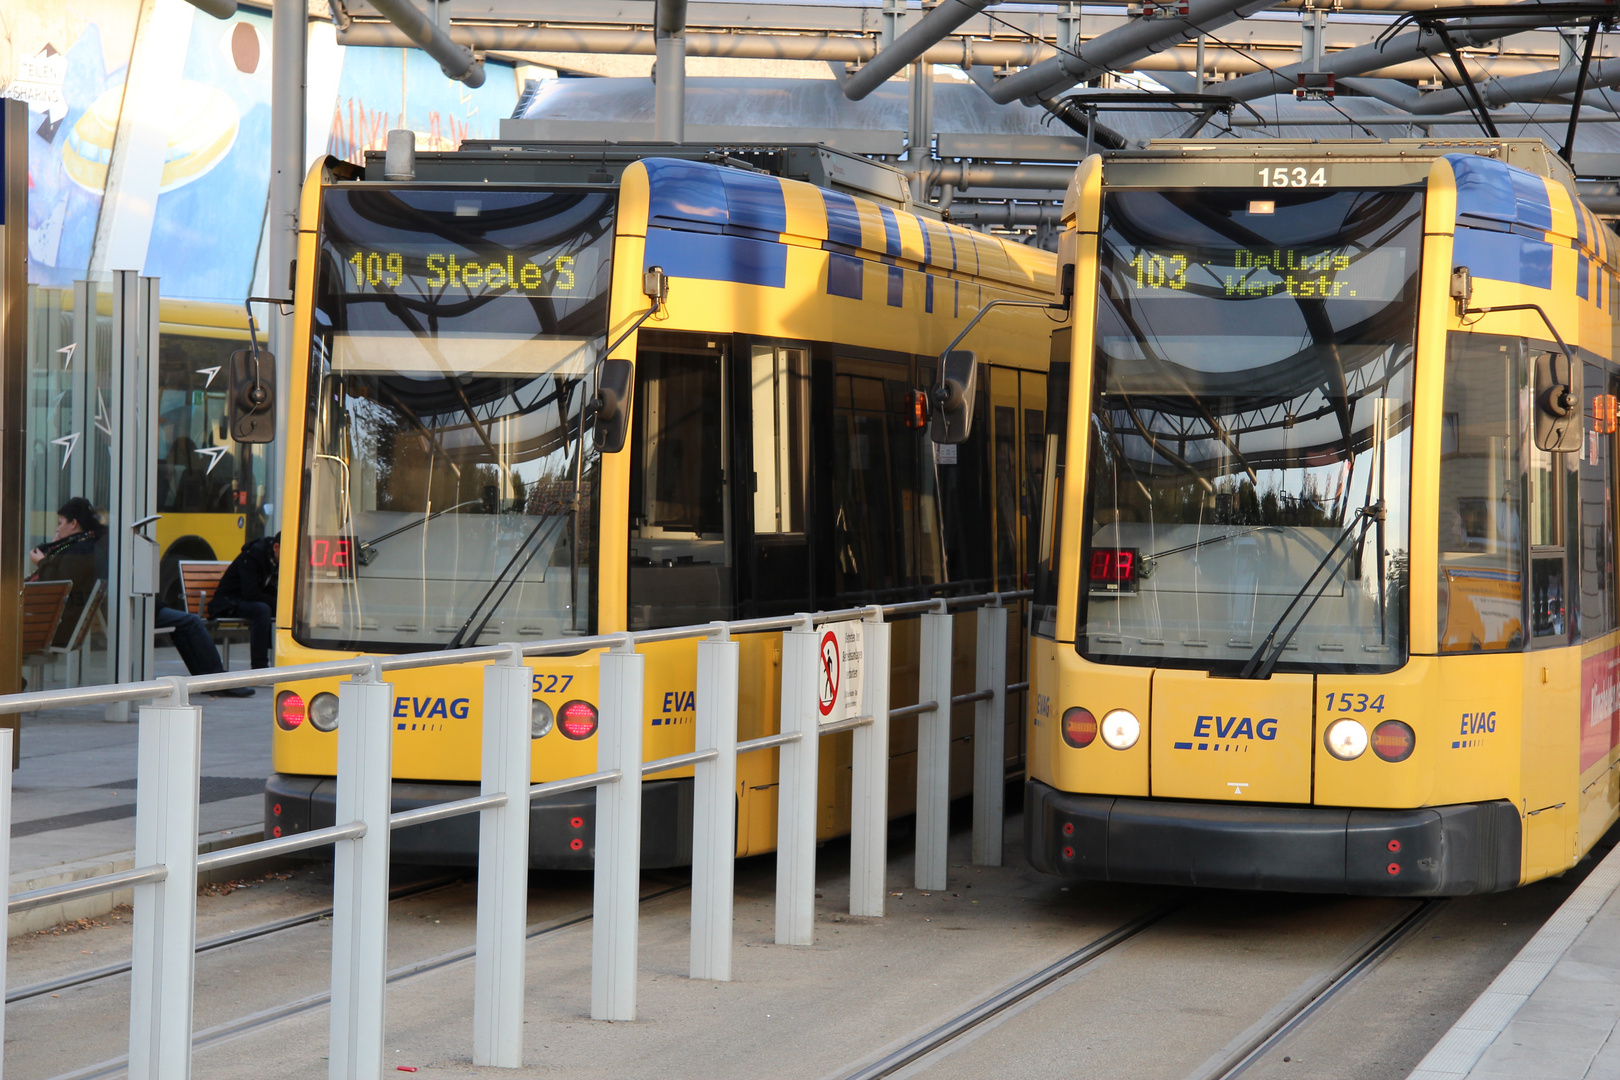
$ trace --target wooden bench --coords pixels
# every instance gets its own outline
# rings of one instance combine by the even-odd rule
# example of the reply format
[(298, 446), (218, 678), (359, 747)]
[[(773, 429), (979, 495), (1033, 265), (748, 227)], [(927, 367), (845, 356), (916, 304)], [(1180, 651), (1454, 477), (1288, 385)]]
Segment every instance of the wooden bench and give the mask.
[(74, 582), (65, 580), (25, 582), (22, 587), (22, 630), (21, 647), (22, 665), (34, 676), (29, 685), (30, 690), (42, 689), (44, 667), (50, 662), (52, 645)]
[(230, 563), (225, 561), (205, 560), (180, 560), (178, 564), (182, 594), (186, 611), (203, 619), (217, 647), (223, 643), (222, 658), (225, 670), (230, 671), (230, 646), (233, 640), (248, 641), (249, 625), (245, 620), (231, 617), (213, 618), (208, 613), (208, 603), (218, 590), (219, 584)]

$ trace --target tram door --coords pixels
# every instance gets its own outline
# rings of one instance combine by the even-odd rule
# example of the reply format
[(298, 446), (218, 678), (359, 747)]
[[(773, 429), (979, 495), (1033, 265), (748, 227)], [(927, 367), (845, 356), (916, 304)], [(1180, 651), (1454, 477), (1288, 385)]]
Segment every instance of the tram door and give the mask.
[(695, 624), (733, 617), (733, 567), (726, 465), (728, 449), (726, 371), (728, 338), (715, 336), (643, 331), (632, 406), (628, 623), (632, 630)]

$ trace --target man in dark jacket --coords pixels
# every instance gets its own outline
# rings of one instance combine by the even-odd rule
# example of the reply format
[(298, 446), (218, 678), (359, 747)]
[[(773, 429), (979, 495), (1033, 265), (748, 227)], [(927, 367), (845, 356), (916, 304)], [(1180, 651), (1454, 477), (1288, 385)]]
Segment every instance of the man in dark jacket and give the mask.
[(209, 602), (209, 615), (214, 618), (234, 618), (246, 621), (249, 625), (252, 668), (268, 667), (278, 585), (279, 553), (279, 534), (247, 543), (221, 577), (217, 591)]

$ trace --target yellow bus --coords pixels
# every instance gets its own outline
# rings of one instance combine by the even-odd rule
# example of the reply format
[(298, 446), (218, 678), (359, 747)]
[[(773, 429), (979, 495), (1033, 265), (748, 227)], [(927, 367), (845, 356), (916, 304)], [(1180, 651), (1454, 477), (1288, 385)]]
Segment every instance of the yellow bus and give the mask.
[(1616, 236), (1579, 202), (1570, 170), (1539, 140), (1160, 143), (1138, 153), (1090, 159), (1078, 170), (1064, 211), (1078, 279), (1072, 320), (1056, 337), (1042, 535), (1034, 600), (1026, 823), (1028, 850), (1037, 868), (1085, 879), (1390, 895), (1452, 895), (1507, 889), (1569, 868), (1617, 819), (1617, 708), (1616, 449)]
[[(311, 173), (303, 201), (292, 384), (286, 474), (303, 482), (287, 493), (276, 649), (279, 664), (661, 627), (1019, 587), (1027, 564), (1032, 446), (1040, 446), (1050, 325), (1039, 311), (994, 308), (975, 331), (981, 401), (969, 441), (936, 450), (926, 430), (937, 355), (990, 299), (1052, 301), (1055, 257), (1013, 241), (955, 227), (908, 206), (898, 172), (822, 149), (652, 149), (505, 145), (415, 155), (412, 180), (385, 180), (380, 154), (356, 174), (330, 162)], [(394, 808), (461, 798), (479, 778), (481, 682), (475, 669), (449, 667), (400, 674), (394, 687)], [(265, 820), (275, 836), (333, 822), (337, 708), (333, 680), (279, 685)], [(598, 657), (585, 651), (533, 663), (533, 777), (538, 782), (594, 770)], [(648, 760), (693, 748), (695, 642), (648, 644), (644, 744)], [(643, 864), (678, 865), (690, 860), (691, 781), (689, 769), (653, 777), (644, 789)], [(530, 862), (550, 868), (592, 865), (594, 794), (535, 801)], [(739, 738), (777, 732), (781, 636), (744, 637)], [(738, 854), (775, 846), (775, 750), (738, 763)], [(476, 824), (449, 822), (401, 832), (393, 841), (396, 858), (455, 863), (475, 858)], [(848, 829), (850, 737), (837, 734), (823, 744), (821, 834)], [(892, 788), (896, 813), (913, 804), (915, 721), (894, 726)], [(894, 700), (916, 700), (916, 620), (896, 627)], [(958, 710), (956, 790), (970, 788), (971, 710)], [(959, 619), (956, 654), (964, 686), (972, 677), (973, 623)], [(836, 178), (876, 178), (855, 193)]]

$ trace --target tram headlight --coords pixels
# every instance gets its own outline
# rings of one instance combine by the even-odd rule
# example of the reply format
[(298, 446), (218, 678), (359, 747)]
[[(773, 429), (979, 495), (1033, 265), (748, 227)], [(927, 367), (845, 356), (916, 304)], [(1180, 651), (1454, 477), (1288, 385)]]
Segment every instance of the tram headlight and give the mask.
[(1415, 748), (1415, 733), (1409, 725), (1397, 720), (1385, 720), (1375, 727), (1372, 737), (1372, 745), (1375, 755), (1384, 761), (1394, 763), (1404, 761), (1410, 757)]
[(1141, 724), (1137, 717), (1126, 709), (1115, 709), (1105, 715), (1100, 726), (1102, 739), (1110, 747), (1117, 750), (1127, 750), (1135, 745), (1141, 735)]
[(554, 725), (554, 715), (550, 706), (544, 700), (534, 698), (531, 702), (531, 739), (538, 739), (549, 733)]
[(275, 722), (282, 730), (291, 731), (300, 726), (306, 718), (306, 707), (304, 699), (294, 691), (286, 690), (276, 695), (274, 712)]
[(308, 703), (307, 716), (312, 726), (317, 730), (323, 732), (332, 732), (338, 727), (339, 700), (335, 694), (328, 692), (319, 692)]
[(1080, 707), (1072, 707), (1065, 710), (1061, 718), (1060, 730), (1064, 742), (1072, 748), (1084, 748), (1093, 742), (1098, 732), (1098, 725), (1095, 717), (1090, 711)]
[(1358, 758), (1367, 750), (1369, 740), (1367, 730), (1357, 720), (1345, 718), (1336, 721), (1327, 728), (1324, 740), (1325, 747), (1332, 756), (1339, 760), (1348, 761)]

